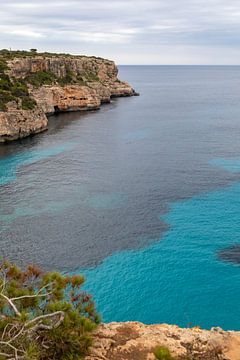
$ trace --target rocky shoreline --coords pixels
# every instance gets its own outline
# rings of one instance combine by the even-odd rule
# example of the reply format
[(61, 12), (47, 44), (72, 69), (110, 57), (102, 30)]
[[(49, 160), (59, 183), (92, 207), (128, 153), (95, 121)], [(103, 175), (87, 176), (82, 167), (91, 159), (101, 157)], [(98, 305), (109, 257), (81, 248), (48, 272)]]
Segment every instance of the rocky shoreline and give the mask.
[(190, 328), (181, 328), (175, 325), (160, 324), (158, 325), (147, 325), (137, 322), (126, 322), (124, 323), (117, 323), (101, 324), (94, 335), (94, 341), (88, 357), (84, 360), (152, 360), (156, 359), (153, 353), (156, 346), (164, 346), (169, 349), (174, 359), (189, 360), (240, 360), (240, 332), (229, 331), (225, 331), (220, 328), (213, 328), (210, 330), (203, 330), (198, 327)]
[[(23, 82), (26, 84), (30, 97), (36, 104), (33, 109), (25, 109), (21, 106), (22, 102), (21, 97), (17, 98), (13, 100), (6, 102), (4, 111), (0, 111), (0, 142), (15, 140), (47, 130), (48, 120), (47, 116), (59, 112), (82, 111), (99, 109), (102, 103), (108, 103), (112, 97), (134, 96), (138, 95), (130, 85), (126, 82), (120, 81), (117, 76), (118, 70), (114, 62), (106, 59), (82, 56), (56, 55), (43, 55), (37, 55), (11, 58), (6, 61), (6, 69), (2, 75), (9, 78), (12, 84), (17, 84)], [(7, 93), (4, 89), (2, 94)]]

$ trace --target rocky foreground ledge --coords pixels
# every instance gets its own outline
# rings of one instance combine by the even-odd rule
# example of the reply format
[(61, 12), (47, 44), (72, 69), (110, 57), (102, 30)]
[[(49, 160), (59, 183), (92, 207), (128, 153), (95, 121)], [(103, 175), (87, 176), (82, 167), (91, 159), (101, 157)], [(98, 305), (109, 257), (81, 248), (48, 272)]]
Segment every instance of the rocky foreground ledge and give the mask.
[(160, 325), (147, 325), (137, 322), (128, 322), (124, 323), (113, 323), (100, 325), (94, 336), (94, 344), (86, 360), (155, 360), (153, 352), (156, 346), (167, 346), (173, 357), (177, 359), (192, 360), (240, 360), (240, 332), (228, 331), (224, 331), (219, 328), (213, 328), (209, 331), (198, 328), (179, 328), (179, 326), (162, 324)]
[(127, 83), (119, 80), (117, 76), (118, 70), (114, 62), (112, 61), (100, 58), (83, 56), (74, 56), (66, 54), (37, 53), (21, 51), (11, 52), (7, 50), (0, 50), (0, 142), (14, 140), (47, 130), (48, 120), (47, 116), (58, 112), (77, 111), (99, 109), (102, 103), (110, 102), (111, 97), (130, 96), (137, 95), (133, 88)]

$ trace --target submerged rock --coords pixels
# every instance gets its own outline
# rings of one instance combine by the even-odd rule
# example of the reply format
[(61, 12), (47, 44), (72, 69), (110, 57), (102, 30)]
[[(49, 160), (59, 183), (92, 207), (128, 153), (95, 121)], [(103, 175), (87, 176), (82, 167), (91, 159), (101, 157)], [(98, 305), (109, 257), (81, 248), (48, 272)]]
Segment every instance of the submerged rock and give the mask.
[(218, 257), (222, 260), (237, 264), (240, 264), (240, 245), (233, 245), (218, 252)]
[(124, 323), (117, 323), (101, 324), (96, 332), (94, 336), (94, 342), (89, 355), (85, 360), (155, 360), (153, 352), (156, 346), (164, 346), (168, 348), (174, 358), (179, 359), (210, 360), (240, 360), (240, 332), (223, 331), (221, 328), (213, 328), (209, 331), (198, 328), (181, 328), (175, 325), (169, 325), (165, 324), (157, 325), (147, 325), (137, 322), (128, 322)]

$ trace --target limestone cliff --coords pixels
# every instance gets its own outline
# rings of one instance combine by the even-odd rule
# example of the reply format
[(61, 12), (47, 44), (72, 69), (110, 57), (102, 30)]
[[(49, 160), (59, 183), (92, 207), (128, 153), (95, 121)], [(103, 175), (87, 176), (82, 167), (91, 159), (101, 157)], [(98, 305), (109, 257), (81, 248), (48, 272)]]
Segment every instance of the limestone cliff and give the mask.
[(20, 52), (12, 53), (1, 50), (0, 53), (0, 142), (18, 139), (45, 130), (48, 123), (47, 115), (58, 112), (88, 110), (99, 109), (102, 103), (110, 101), (111, 97), (126, 96), (137, 95), (128, 83), (120, 81), (117, 77), (118, 70), (114, 62), (109, 60), (93, 57), (46, 53), (42, 54), (33, 54), (26, 52)]
[(223, 331), (221, 328), (213, 328), (209, 331), (198, 328), (180, 328), (175, 325), (168, 325), (164, 324), (158, 325), (146, 325), (136, 322), (127, 322), (125, 323), (113, 323), (100, 325), (95, 334), (93, 344), (88, 357), (84, 360), (156, 360), (153, 352), (156, 346), (165, 346), (170, 350), (171, 354), (174, 359), (183, 360), (240, 360), (240, 332)]

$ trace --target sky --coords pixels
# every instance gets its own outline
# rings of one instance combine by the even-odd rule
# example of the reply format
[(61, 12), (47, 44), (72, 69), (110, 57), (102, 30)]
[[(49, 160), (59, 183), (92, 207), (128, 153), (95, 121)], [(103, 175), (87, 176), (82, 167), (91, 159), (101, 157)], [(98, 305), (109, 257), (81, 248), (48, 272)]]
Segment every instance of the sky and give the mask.
[(240, 64), (240, 0), (30, 0), (0, 0), (0, 48), (23, 49), (36, 48), (40, 51), (65, 52), (75, 54), (93, 55), (113, 59), (118, 64)]

